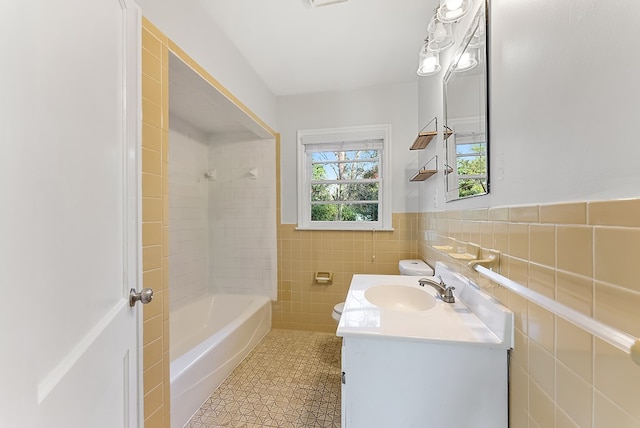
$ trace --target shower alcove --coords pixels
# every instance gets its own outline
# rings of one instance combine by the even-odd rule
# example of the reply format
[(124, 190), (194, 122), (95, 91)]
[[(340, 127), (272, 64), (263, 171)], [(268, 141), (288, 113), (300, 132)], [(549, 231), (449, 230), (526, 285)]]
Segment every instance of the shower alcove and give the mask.
[[(212, 288), (222, 292), (238, 294), (259, 294), (276, 299), (276, 236), (275, 137), (238, 106), (235, 101), (210, 84), (179, 58), (169, 53), (169, 258), (170, 300), (172, 306)], [(188, 279), (189, 285), (173, 288), (174, 282)]]
[[(171, 366), (171, 412), (172, 426), (182, 426), (270, 328), (271, 316), (270, 300), (275, 300), (277, 295), (276, 168), (275, 135), (223, 88), (214, 86), (180, 58), (169, 51), (169, 96), (168, 203), (169, 220), (168, 241), (168, 262)], [(208, 324), (207, 317), (230, 307), (229, 294), (246, 296), (255, 303), (258, 322), (254, 327), (240, 326), (240, 319), (249, 318), (244, 307), (238, 309), (237, 317), (213, 332), (208, 330), (201, 339), (191, 340), (197, 344), (188, 351), (173, 344), (184, 343), (185, 337), (199, 334), (191, 328), (186, 330), (173, 323), (184, 323), (183, 307), (194, 319), (191, 325)], [(198, 301), (207, 302), (200, 315), (188, 308)], [(202, 366), (208, 354), (216, 354), (215, 362)], [(186, 354), (195, 355), (193, 363), (183, 362)], [(184, 373), (195, 369), (198, 373)], [(199, 379), (191, 383), (187, 379)]]

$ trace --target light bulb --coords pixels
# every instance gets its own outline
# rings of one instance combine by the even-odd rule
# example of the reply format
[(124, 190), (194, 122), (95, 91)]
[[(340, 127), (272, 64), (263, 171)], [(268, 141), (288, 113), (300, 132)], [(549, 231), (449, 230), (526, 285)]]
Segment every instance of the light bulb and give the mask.
[(421, 68), (425, 71), (430, 71), (434, 70), (437, 62), (436, 61), (435, 57), (431, 56), (424, 59), (422, 63), (422, 67)]
[(470, 10), (470, 4), (471, 0), (441, 0), (440, 3), (441, 6), (437, 9), (437, 16), (440, 21), (444, 23), (450, 23), (456, 21), (460, 19), (467, 14)]
[(435, 41), (440, 42), (447, 36), (447, 32), (445, 27), (443, 23), (439, 22), (435, 25), (435, 30), (433, 34), (433, 37)]
[(462, 6), (463, 0), (446, 0), (445, 4), (447, 8), (449, 11), (453, 11), (458, 9)]
[(434, 74), (440, 71), (441, 67), (439, 63), (439, 55), (434, 52), (427, 51), (423, 49), (420, 53), (419, 66), (417, 72), (418, 75), (422, 76), (426, 76)]
[(461, 72), (472, 69), (477, 65), (477, 61), (473, 52), (464, 52), (459, 58), (457, 62), (456, 61), (455, 71)]
[(460, 58), (457, 64), (457, 67), (461, 69), (465, 69), (466, 68), (470, 65), (471, 61), (471, 56), (468, 52), (464, 52)]

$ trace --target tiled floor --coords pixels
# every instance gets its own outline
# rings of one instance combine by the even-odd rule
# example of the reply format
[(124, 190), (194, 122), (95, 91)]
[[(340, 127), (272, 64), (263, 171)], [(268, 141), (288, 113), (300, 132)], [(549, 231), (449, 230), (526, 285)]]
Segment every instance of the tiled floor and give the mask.
[(193, 417), (187, 426), (195, 428), (226, 427), (285, 427), (290, 428), (325, 427), (340, 427), (340, 359), (341, 339), (332, 334), (324, 333), (283, 330), (272, 330), (211, 396)]

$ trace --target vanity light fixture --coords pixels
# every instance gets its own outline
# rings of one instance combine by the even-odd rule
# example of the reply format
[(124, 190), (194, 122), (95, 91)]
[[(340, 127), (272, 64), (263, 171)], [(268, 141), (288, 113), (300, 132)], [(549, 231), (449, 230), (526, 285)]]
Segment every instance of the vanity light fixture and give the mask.
[(446, 23), (450, 23), (458, 20), (465, 16), (469, 12), (471, 8), (471, 0), (440, 0), (440, 6), (438, 9), (438, 18), (441, 22)]
[(429, 36), (428, 50), (436, 52), (440, 52), (447, 49), (453, 45), (455, 40), (451, 33), (451, 24), (442, 22), (438, 18), (436, 8), (434, 15), (427, 28)]
[(442, 69), (439, 62), (439, 53), (428, 49), (429, 39), (427, 38), (424, 43), (419, 55), (419, 63), (417, 73), (420, 76), (428, 76), (436, 74)]
[[(433, 75), (439, 72), (441, 68), (439, 61), (439, 52), (446, 50), (454, 44), (455, 40), (452, 34), (452, 28), (453, 24), (467, 14), (471, 8), (471, 0), (440, 0), (440, 6), (435, 10), (434, 15), (427, 27), (428, 35), (420, 52), (419, 59), (419, 64), (417, 72), (418, 76), (428, 76)], [(458, 66), (455, 71), (462, 71), (471, 69), (477, 65), (477, 59), (472, 55), (468, 55), (463, 58), (458, 58)]]

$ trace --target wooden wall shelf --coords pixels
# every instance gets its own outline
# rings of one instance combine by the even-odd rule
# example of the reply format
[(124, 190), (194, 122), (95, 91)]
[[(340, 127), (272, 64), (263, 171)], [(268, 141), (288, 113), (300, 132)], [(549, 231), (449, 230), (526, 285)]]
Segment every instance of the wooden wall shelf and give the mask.
[(422, 181), (426, 180), (427, 179), (436, 173), (437, 173), (437, 170), (434, 170), (422, 168), (410, 179), (411, 182)]
[[(435, 117), (419, 132), (417, 137), (411, 146), (409, 150), (420, 150), (425, 149), (430, 142), (437, 136), (437, 117)], [(412, 176), (409, 181), (414, 182), (423, 181), (437, 173), (437, 155), (433, 157)], [(435, 130), (429, 131), (424, 131), (432, 122), (435, 122)]]
[(414, 142), (410, 148), (410, 150), (421, 150), (427, 147), (427, 146), (436, 135), (437, 137), (437, 129), (436, 131), (432, 131), (420, 132)]
[(423, 181), (427, 179), (437, 173), (437, 155), (431, 158), (425, 165), (421, 167), (419, 171), (412, 176), (409, 181), (412, 182)]

